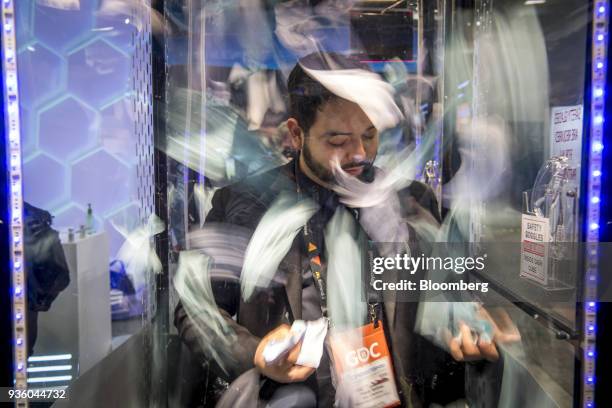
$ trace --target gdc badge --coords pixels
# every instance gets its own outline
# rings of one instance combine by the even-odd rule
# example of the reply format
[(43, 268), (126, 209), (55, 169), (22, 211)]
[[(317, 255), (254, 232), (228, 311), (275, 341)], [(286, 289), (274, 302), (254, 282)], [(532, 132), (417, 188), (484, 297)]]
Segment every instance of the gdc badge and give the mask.
[(384, 334), (382, 323), (375, 328), (373, 323), (355, 329), (333, 334), (330, 338), (330, 347), (332, 352), (337, 389), (337, 397), (341, 406), (346, 406), (364, 408), (375, 408), (394, 407), (400, 404), (395, 382), (392, 364)]

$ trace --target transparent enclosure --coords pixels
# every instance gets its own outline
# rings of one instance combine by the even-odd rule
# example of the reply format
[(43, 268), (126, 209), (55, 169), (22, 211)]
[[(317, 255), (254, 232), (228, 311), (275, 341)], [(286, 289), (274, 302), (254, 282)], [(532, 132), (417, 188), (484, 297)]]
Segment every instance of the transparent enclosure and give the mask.
[[(406, 406), (491, 406), (570, 407), (581, 398), (575, 375), (580, 369), (582, 267), (586, 152), (586, 92), (591, 4), (587, 1), (462, 0), (374, 1), (204, 1), (43, 0), (16, 2), (27, 282), (28, 387), (70, 390), (71, 400), (55, 402), (59, 406), (216, 406), (249, 406), (258, 398), (274, 400), (276, 389), (257, 375), (257, 393), (233, 381), (251, 369), (258, 344), (275, 326), (315, 320), (329, 312), (353, 323), (363, 317), (384, 320), (396, 400)], [(490, 290), (435, 294), (427, 289), (405, 298), (389, 290), (375, 296), (359, 285), (370, 282), (375, 255), (394, 257), (483, 259), (485, 267), (424, 267), (401, 278), (486, 285)], [(471, 361), (458, 350), (474, 335), (474, 344), (493, 344), (495, 358), (483, 352)], [(323, 93), (306, 127), (301, 104), (314, 88)], [(319, 406), (332, 406), (319, 398), (332, 382), (318, 370), (311, 379)], [(348, 150), (355, 134), (360, 151), (347, 160), (320, 152)], [(320, 351), (329, 378), (333, 351)], [(331, 211), (320, 225), (310, 226), (320, 209)], [(295, 85), (296, 66), (304, 72), (305, 83)], [(320, 128), (326, 148), (313, 147)], [(345, 107), (330, 114), (326, 109), (337, 102)], [(348, 393), (332, 387), (332, 400)], [(245, 394), (228, 397), (237, 386)]]
[[(381, 132), (381, 142), (376, 163), (384, 167), (391, 155), (404, 161), (406, 177), (426, 183), (437, 197), (443, 217), (438, 241), (468, 244), (464, 254), (487, 255), (487, 268), (470, 279), (490, 283), (492, 291), (479, 299), (501, 315), (521, 337), (501, 347), (508, 355), (503, 376), (467, 368), (465, 397), (475, 406), (491, 406), (511, 401), (517, 396), (499, 390), (512, 381), (535, 392), (524, 405), (572, 406), (574, 397), (574, 368), (579, 328), (576, 292), (582, 278), (578, 248), (572, 244), (580, 241), (580, 207), (584, 91), (589, 11), (587, 1), (556, 3), (495, 0), (470, 2), (323, 2), (313, 5), (305, 2), (251, 3), (232, 7), (213, 4), (188, 10), (166, 6), (182, 20), (176, 26), (181, 46), (167, 51), (179, 55), (185, 66), (170, 68), (167, 93), (170, 103), (167, 148), (178, 167), (168, 175), (170, 191), (184, 191), (175, 208), (184, 208), (169, 225), (179, 249), (190, 249), (189, 231), (199, 231), (216, 189), (280, 165), (291, 157), (291, 138), (285, 122), (290, 115), (287, 94), (287, 78), (297, 59), (314, 52), (338, 52), (355, 57), (391, 84), (403, 118), (399, 125)], [(545, 282), (525, 275), (522, 227), (526, 229), (523, 215), (546, 218), (551, 238)], [(545, 172), (558, 159), (565, 163), (555, 176)], [(483, 386), (491, 391), (481, 396), (476, 390)], [(546, 213), (536, 209), (548, 205)]]
[(447, 43), (446, 63), (448, 102), (444, 139), (451, 143), (446, 163), (450, 173), (443, 187), (451, 200), (458, 195), (465, 200), (462, 204), (451, 204), (449, 215), (456, 211), (466, 222), (456, 224), (470, 247), (470, 252), (487, 256), (487, 267), (477, 278), (490, 283), (495, 293), (484, 300), (505, 307), (520, 332), (521, 342), (508, 347), (509, 360), (519, 362), (548, 395), (551, 400), (537, 402), (557, 406), (572, 406), (578, 397), (574, 388), (575, 359), (581, 352), (578, 346), (582, 323), (579, 304), (584, 276), (581, 255), (585, 250), (581, 227), (584, 223), (580, 197), (586, 187), (582, 171), (588, 158), (583, 152), (585, 137), (585, 61), (589, 59), (588, 48), (590, 10), (588, 2), (570, 1), (561, 3), (504, 1), (475, 1), (472, 7), (458, 8), (453, 15), (450, 39)]
[[(16, 2), (17, 34), (23, 174), (24, 234), (28, 304), (27, 323), (28, 362), (27, 371), (29, 389), (68, 389), (81, 380), (89, 391), (104, 387), (99, 368), (113, 359), (123, 361), (125, 372), (133, 374), (136, 385), (146, 377), (145, 373), (135, 374), (125, 348), (150, 344), (143, 332), (156, 314), (156, 295), (155, 273), (162, 269), (154, 253), (153, 236), (165, 228), (154, 218), (153, 139), (151, 48), (151, 9), (131, 2), (84, 1)], [(79, 404), (76, 392), (72, 404)]]

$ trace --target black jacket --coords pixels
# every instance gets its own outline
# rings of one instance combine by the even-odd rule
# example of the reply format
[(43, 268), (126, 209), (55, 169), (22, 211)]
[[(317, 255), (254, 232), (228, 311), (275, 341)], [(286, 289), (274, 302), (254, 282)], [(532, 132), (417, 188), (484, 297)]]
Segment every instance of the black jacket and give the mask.
[[(236, 333), (237, 339), (232, 346), (231, 353), (234, 363), (226, 380), (231, 381), (253, 366), (253, 358), (260, 339), (282, 323), (291, 324), (292, 320), (301, 318), (302, 298), (302, 271), (309, 266), (309, 261), (304, 247), (298, 243), (297, 237), (291, 249), (279, 266), (280, 271), (285, 277), (284, 284), (273, 286), (255, 294), (247, 303), (241, 298), (239, 283), (213, 280), (212, 284), (215, 300), (228, 326)], [(296, 192), (295, 180), (296, 166), (290, 163), (233, 185), (218, 190), (213, 197), (213, 206), (206, 218), (206, 222), (234, 224), (254, 231), (263, 215), (282, 191)], [(413, 328), (416, 315), (417, 303), (402, 303), (384, 298), (385, 329), (389, 342), (399, 386), (404, 395), (418, 391), (413, 385), (420, 382), (423, 389), (431, 374), (415, 371), (415, 361), (422, 358), (425, 351), (428, 360), (445, 359), (444, 352), (432, 354), (433, 346), (427, 345), (427, 341), (414, 334)], [(440, 217), (436, 199), (432, 192), (425, 184), (414, 182), (410, 186), (398, 193), (404, 218), (417, 214), (417, 205), (425, 209), (439, 222)], [(210, 361), (199, 343), (197, 332), (180, 302), (175, 311), (175, 324), (182, 339), (193, 353), (203, 361)]]
[(32, 311), (47, 311), (59, 293), (67, 287), (70, 281), (68, 268), (58, 232), (51, 227), (52, 218), (50, 214), (46, 211), (25, 203), (24, 208), (24, 246), (27, 276), (28, 309)]

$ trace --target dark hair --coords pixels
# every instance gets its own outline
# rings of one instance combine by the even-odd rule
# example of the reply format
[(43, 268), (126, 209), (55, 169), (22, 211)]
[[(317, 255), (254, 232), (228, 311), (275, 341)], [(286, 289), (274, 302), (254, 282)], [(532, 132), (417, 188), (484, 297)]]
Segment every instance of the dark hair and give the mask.
[(321, 110), (324, 104), (333, 99), (339, 97), (331, 92), (315, 79), (309, 76), (302, 67), (315, 70), (363, 69), (371, 71), (366, 65), (341, 54), (328, 52), (315, 52), (300, 59), (289, 75), (287, 84), (289, 97), (289, 115), (296, 119), (303, 131), (307, 133), (315, 121), (317, 110)]

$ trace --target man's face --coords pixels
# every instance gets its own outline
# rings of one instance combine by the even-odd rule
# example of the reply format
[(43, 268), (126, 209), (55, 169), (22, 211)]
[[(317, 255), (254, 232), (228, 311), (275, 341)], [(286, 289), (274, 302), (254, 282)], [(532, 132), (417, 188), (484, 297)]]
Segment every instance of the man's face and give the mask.
[(377, 152), (379, 141), (378, 132), (360, 107), (354, 103), (343, 99), (335, 98), (324, 104), (322, 109), (318, 111), (314, 122), (304, 140), (300, 159), (305, 166), (307, 175), (313, 175), (321, 181), (330, 184), (334, 182), (334, 177), (332, 171), (332, 163), (336, 160), (345, 172), (353, 176), (362, 178), (373, 164)]

